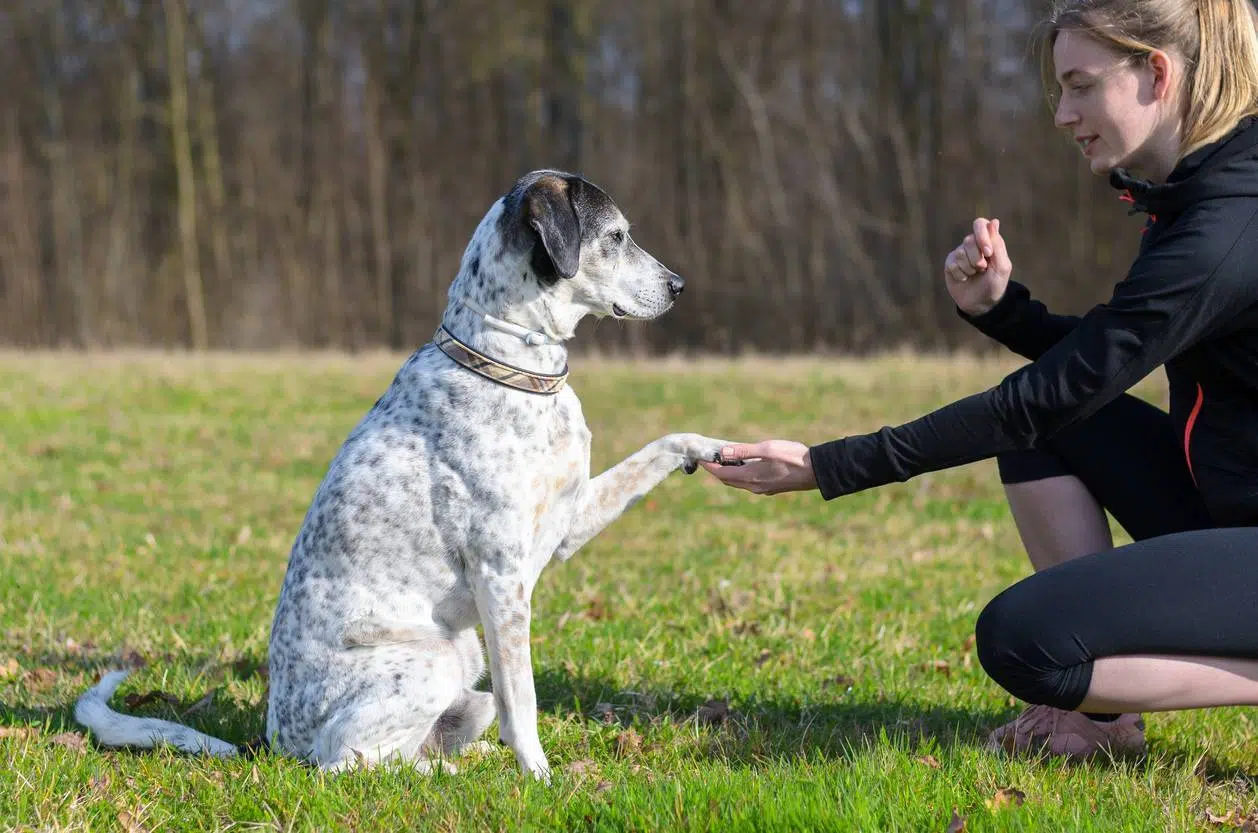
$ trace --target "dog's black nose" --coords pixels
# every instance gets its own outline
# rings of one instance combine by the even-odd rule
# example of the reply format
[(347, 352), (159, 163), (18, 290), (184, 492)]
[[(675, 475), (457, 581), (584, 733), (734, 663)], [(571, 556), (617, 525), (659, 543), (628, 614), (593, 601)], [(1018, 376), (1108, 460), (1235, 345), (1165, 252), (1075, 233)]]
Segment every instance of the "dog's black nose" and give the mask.
[(668, 289), (671, 297), (675, 298), (683, 293), (685, 282), (680, 276), (674, 275), (668, 279)]

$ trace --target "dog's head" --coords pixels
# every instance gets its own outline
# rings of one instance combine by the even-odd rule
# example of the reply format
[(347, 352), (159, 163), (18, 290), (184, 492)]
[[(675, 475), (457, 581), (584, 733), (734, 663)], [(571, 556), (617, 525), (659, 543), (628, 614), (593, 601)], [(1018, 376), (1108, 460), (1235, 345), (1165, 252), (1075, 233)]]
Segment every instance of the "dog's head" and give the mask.
[(535, 280), (544, 293), (557, 296), (580, 314), (644, 320), (658, 317), (670, 309), (683, 288), (684, 281), (642, 249), (631, 238), (627, 220), (607, 193), (578, 175), (543, 169), (520, 178), (504, 199), (497, 223), (505, 254), (517, 260), (525, 280)]

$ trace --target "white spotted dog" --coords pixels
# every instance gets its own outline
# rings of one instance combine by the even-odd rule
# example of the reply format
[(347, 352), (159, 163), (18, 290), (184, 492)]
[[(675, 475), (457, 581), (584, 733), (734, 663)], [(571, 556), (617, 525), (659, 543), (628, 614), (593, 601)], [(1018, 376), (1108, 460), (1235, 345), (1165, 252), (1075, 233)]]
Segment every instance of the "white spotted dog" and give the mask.
[[(671, 434), (655, 440), (602, 474), (590, 479), (590, 435), (576, 394), (567, 383), (567, 342), (585, 315), (649, 321), (672, 308), (684, 282), (634, 243), (621, 211), (604, 192), (583, 178), (558, 171), (537, 171), (522, 177), (483, 217), (467, 246), (436, 338), (408, 358), (385, 393), (349, 435), (320, 484), (292, 549), (274, 617), (269, 649), (269, 700), (265, 736), (271, 747), (331, 771), (398, 758), (425, 770), (472, 745), (497, 715), (500, 739), (511, 747), (521, 769), (544, 778), (550, 768), (539, 739), (530, 647), (531, 597), (540, 573), (552, 559), (566, 560), (677, 468), (693, 472), (699, 460), (717, 460), (723, 441), (694, 434)], [(106, 704), (125, 674), (114, 671), (79, 699), (74, 715), (104, 745), (150, 746), (165, 742), (187, 751), (234, 754), (236, 747), (174, 723), (122, 715)], [(486, 667), (476, 624), (483, 625), (493, 694), (474, 690)]]

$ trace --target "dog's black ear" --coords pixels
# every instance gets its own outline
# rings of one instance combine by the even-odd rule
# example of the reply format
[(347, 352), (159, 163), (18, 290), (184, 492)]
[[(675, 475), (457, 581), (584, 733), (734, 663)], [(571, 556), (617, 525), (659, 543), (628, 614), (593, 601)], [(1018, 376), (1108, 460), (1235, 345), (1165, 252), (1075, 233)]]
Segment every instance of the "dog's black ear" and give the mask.
[(578, 270), (580, 249), (581, 231), (576, 209), (576, 191), (580, 186), (580, 180), (575, 178), (569, 180), (554, 176), (544, 176), (528, 189), (524, 197), (524, 209), (528, 224), (538, 235), (541, 245), (535, 246), (531, 264), (535, 273), (542, 278), (572, 278)]

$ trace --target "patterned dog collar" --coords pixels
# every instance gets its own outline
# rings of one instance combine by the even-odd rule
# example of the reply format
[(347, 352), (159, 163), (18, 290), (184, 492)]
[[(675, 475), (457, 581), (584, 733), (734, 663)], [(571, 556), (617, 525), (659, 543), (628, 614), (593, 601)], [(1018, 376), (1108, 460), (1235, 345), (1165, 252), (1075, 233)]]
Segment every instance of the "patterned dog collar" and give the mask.
[(552, 395), (562, 390), (569, 374), (567, 364), (561, 374), (538, 374), (508, 365), (486, 356), (459, 340), (442, 325), (435, 334), (434, 341), (437, 347), (458, 364), (488, 379), (519, 390), (535, 394)]

